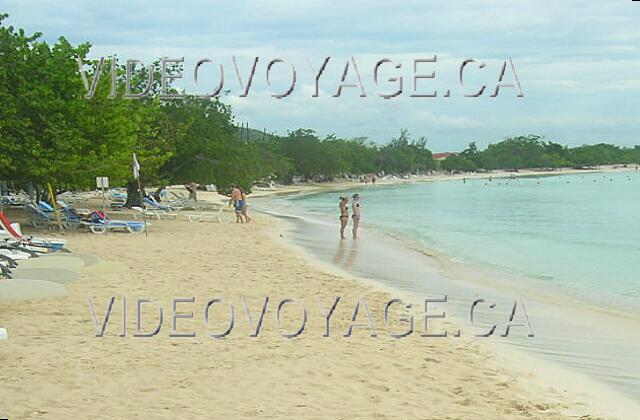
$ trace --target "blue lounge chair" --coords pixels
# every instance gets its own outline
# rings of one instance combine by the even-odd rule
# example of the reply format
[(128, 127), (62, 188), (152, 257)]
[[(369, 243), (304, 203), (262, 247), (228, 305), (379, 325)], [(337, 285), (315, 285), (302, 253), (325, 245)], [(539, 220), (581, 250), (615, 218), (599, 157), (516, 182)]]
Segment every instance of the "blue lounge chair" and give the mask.
[[(33, 204), (28, 204), (27, 209), (30, 215), (32, 225), (37, 228), (43, 228), (51, 226), (55, 226), (59, 223), (56, 218), (52, 207), (46, 203), (40, 202), (37, 206)], [(60, 222), (63, 228), (68, 229), (74, 229), (80, 226), (81, 219), (68, 208), (66, 208), (61, 210), (60, 215)]]
[(145, 206), (149, 207), (156, 210), (167, 211), (174, 211), (179, 209), (172, 207), (163, 205), (158, 203), (154, 200), (148, 197), (144, 197), (143, 200)]
[(90, 229), (92, 233), (99, 234), (103, 234), (109, 230), (123, 230), (130, 233), (140, 233), (145, 231), (146, 226), (150, 225), (139, 221), (113, 220), (100, 216), (94, 212), (89, 221), (81, 221), (82, 225), (86, 226)]

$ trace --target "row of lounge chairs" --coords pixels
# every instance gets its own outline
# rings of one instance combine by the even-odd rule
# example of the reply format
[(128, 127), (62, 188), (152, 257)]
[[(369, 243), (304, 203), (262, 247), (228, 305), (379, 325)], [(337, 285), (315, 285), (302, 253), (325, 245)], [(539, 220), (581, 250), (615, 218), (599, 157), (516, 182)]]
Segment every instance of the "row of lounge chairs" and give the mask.
[(64, 229), (76, 229), (80, 227), (87, 227), (92, 233), (101, 234), (111, 230), (122, 230), (132, 233), (140, 233), (145, 231), (147, 224), (138, 221), (118, 220), (109, 219), (102, 212), (96, 211), (92, 212), (87, 209), (75, 209), (67, 205), (61, 206), (58, 217), (55, 212), (52, 206), (45, 202), (41, 201), (36, 204), (31, 203), (26, 206), (29, 213), (32, 225), (37, 228), (55, 227), (59, 225)]
[(29, 202), (30, 198), (26, 193), (22, 192), (16, 194), (0, 195), (0, 204), (7, 207), (22, 207)]
[(45, 228), (59, 225), (65, 229), (75, 229), (79, 227), (82, 221), (79, 215), (71, 210), (70, 206), (62, 207), (59, 213), (59, 220), (55, 213), (53, 208), (46, 202), (41, 201), (37, 204), (31, 203), (27, 204), (26, 208), (29, 214), (32, 225), (37, 228)]
[[(4, 194), (0, 196), (0, 203), (4, 206), (8, 207), (21, 208), (32, 202), (32, 198), (24, 191), (18, 191), (20, 192)], [(67, 191), (62, 193), (58, 194), (57, 198), (59, 203), (64, 202), (68, 204), (73, 204), (77, 202), (85, 200), (94, 196), (94, 193), (90, 192), (77, 192)]]
[(221, 217), (224, 207), (213, 203), (202, 201), (197, 202), (173, 191), (172, 194), (174, 198), (166, 202), (159, 203), (152, 197), (143, 197), (143, 207), (134, 206), (130, 209), (134, 211), (134, 218), (139, 219), (155, 219), (159, 220), (166, 219), (174, 219), (178, 217), (178, 212), (184, 210), (199, 210), (202, 212), (195, 214), (189, 214), (185, 216), (189, 222), (198, 222), (213, 221), (221, 223)]
[[(131, 208), (135, 220), (117, 220), (111, 219), (101, 212), (73, 206), (68, 203), (80, 199), (86, 199), (88, 194), (93, 196), (93, 193), (74, 193), (66, 192), (58, 196), (59, 208), (57, 212), (49, 203), (42, 201), (36, 202), (29, 202), (24, 206), (29, 215), (31, 225), (39, 229), (60, 227), (71, 230), (83, 227), (96, 234), (120, 230), (132, 233), (140, 233), (145, 231), (149, 223), (139, 219), (174, 219), (178, 217), (178, 212), (182, 210), (204, 210), (196, 214), (191, 213), (186, 215), (186, 219), (190, 222), (222, 222), (221, 217), (225, 207), (208, 202), (196, 202), (180, 194), (172, 192), (174, 198), (165, 202), (159, 203), (151, 197), (144, 197), (143, 202), (143, 207), (135, 207)], [(115, 199), (124, 204), (126, 197), (125, 193), (116, 190), (109, 192), (111, 199)]]
[(22, 235), (19, 224), (11, 222), (5, 213), (0, 212), (0, 239), (6, 243), (10, 243), (25, 246), (34, 247), (49, 251), (66, 251), (66, 239), (62, 238), (45, 238)]

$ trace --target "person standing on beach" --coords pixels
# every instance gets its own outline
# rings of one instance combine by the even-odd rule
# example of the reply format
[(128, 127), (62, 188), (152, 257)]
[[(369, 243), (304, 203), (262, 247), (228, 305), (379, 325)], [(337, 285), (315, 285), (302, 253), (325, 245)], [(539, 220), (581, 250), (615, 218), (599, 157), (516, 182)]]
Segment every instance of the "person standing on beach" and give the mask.
[(194, 182), (189, 182), (191, 183), (184, 185), (187, 190), (189, 194), (189, 199), (194, 201), (194, 203), (197, 202), (197, 192), (198, 184)]
[(238, 188), (240, 189), (242, 205), (241, 214), (244, 218), (245, 223), (249, 223), (252, 219), (248, 216), (247, 209), (248, 205), (247, 202), (247, 198), (246, 194), (242, 188)]
[(340, 235), (342, 240), (346, 239), (344, 232), (347, 226), (349, 217), (349, 212), (348, 205), (349, 201), (346, 196), (341, 196), (339, 205), (340, 213), (339, 219), (341, 226), (340, 231)]
[(233, 202), (236, 219), (236, 223), (244, 223), (243, 214), (242, 215), (244, 204), (243, 199), (243, 195), (242, 191), (238, 186), (234, 185), (231, 192), (231, 197), (229, 201), (230, 206)]
[(353, 239), (359, 239), (358, 231), (361, 217), (360, 198), (359, 194), (354, 194), (352, 197), (352, 211), (353, 227), (352, 231), (353, 235)]

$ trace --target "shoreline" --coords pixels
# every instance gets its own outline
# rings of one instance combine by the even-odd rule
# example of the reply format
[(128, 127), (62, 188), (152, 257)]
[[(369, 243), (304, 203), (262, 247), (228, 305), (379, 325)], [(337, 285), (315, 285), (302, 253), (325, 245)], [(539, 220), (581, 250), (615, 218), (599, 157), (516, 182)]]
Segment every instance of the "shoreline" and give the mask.
[(395, 179), (379, 180), (375, 184), (343, 179), (343, 178), (327, 182), (315, 182), (299, 183), (291, 185), (280, 185), (272, 190), (258, 190), (250, 194), (249, 198), (275, 197), (293, 195), (303, 195), (334, 191), (348, 190), (354, 188), (373, 188), (379, 186), (389, 186), (404, 185), (425, 182), (450, 181), (468, 179), (487, 179), (491, 178), (502, 179), (511, 177), (560, 176), (564, 175), (581, 174), (631, 172), (637, 172), (634, 168), (617, 164), (613, 165), (604, 165), (597, 169), (586, 169), (560, 168), (556, 170), (546, 170), (524, 169), (514, 172), (501, 170), (492, 172), (451, 174), (440, 173), (425, 175), (412, 175), (405, 179), (399, 178)]
[[(588, 398), (531, 376), (496, 353), (471, 340), (428, 340), (414, 335), (398, 341), (385, 335), (402, 324), (383, 327), (379, 310), (391, 295), (354, 277), (332, 274), (280, 243), (281, 221), (258, 213), (250, 225), (233, 224), (231, 212), (224, 212), (224, 224), (190, 224), (184, 220), (155, 221), (149, 236), (121, 234), (94, 235), (78, 231), (66, 235), (73, 252), (98, 256), (103, 262), (82, 270), (80, 281), (67, 284), (66, 296), (42, 301), (3, 302), (0, 306), (0, 322), (9, 332), (9, 339), (0, 342), (0, 361), (3, 366), (3, 400), (11, 402), (0, 411), (7, 418), (76, 418), (79, 412), (88, 417), (109, 413), (114, 417), (175, 418), (175, 410), (191, 418), (215, 415), (228, 418), (270, 417), (335, 418), (342, 416), (365, 418), (415, 418), (427, 415), (433, 418), (470, 418), (480, 412), (491, 418), (540, 418), (561, 419), (577, 415), (616, 418), (613, 412), (593, 407)], [(250, 338), (251, 328), (239, 306), (237, 327), (228, 337), (218, 340), (203, 336), (170, 339), (170, 319), (166, 320), (162, 334), (151, 338), (119, 337), (121, 320), (118, 306), (104, 338), (97, 338), (86, 299), (92, 295), (101, 315), (110, 295), (150, 298), (163, 303), (174, 297), (221, 297), (236, 302), (245, 295), (255, 313), (263, 296), (272, 296), (275, 301), (289, 296), (309, 303), (309, 334), (297, 339), (285, 339), (275, 324), (274, 306), (268, 309), (260, 338)], [(341, 295), (348, 304), (338, 307), (332, 330), (339, 334), (347, 329), (355, 301), (364, 295), (370, 304), (380, 336), (375, 339), (359, 327), (351, 338), (333, 336), (323, 339), (324, 324), (321, 311), (310, 302), (328, 302)], [(194, 319), (180, 319), (179, 331), (201, 328), (200, 316)], [(293, 307), (285, 315), (285, 328), (296, 327), (300, 312)], [(214, 327), (224, 326), (225, 310), (219, 310)], [(200, 311), (202, 305), (185, 305), (180, 312)], [(132, 311), (126, 324), (132, 329), (135, 324)], [(153, 328), (146, 321), (142, 329)], [(393, 311), (394, 322), (400, 313)]]
[[(516, 286), (507, 284), (503, 281), (479, 281), (478, 275), (474, 278), (460, 277), (460, 272), (453, 274), (444, 267), (435, 267), (439, 271), (444, 269), (446, 276), (454, 281), (464, 279), (465, 283), (471, 282), (477, 286), (487, 286), (523, 296), (533, 297), (550, 305), (562, 308), (559, 314), (588, 314), (588, 318), (597, 324), (605, 324), (615, 320), (618, 325), (626, 325), (627, 330), (633, 330), (633, 326), (638, 324), (638, 319), (634, 314), (626, 311), (616, 311), (605, 306), (595, 306), (574, 296), (563, 294), (559, 296), (554, 296), (552, 291), (535, 289), (534, 285)], [(579, 372), (566, 366), (561, 366), (555, 361), (544, 359), (528, 350), (513, 347), (504, 343), (495, 342), (508, 353), (512, 352), (518, 355), (526, 354), (530, 358), (537, 360), (550, 374), (559, 369), (564, 372), (566, 377), (578, 378), (589, 383), (589, 389), (597, 389), (597, 392), (590, 392), (593, 397), (605, 393), (612, 398), (616, 397), (622, 401), (632, 402), (630, 394), (637, 394), (637, 392), (623, 393), (619, 389), (612, 387), (610, 383), (604, 383), (594, 378), (589, 377), (583, 372)], [(305, 248), (302, 244), (289, 241), (289, 245), (313, 260), (341, 275), (355, 276), (361, 280), (376, 287), (381, 287), (387, 292), (407, 292), (391, 285), (376, 277), (364, 278), (353, 272), (326, 261), (320, 261), (318, 255)], [(437, 256), (432, 253), (421, 242), (409, 240), (404, 236), (395, 237), (388, 232), (374, 228), (380, 235), (389, 237), (402, 244), (408, 250), (416, 251), (429, 260), (431, 265), (435, 262), (439, 265), (443, 265), (442, 255)], [(294, 220), (287, 216), (286, 224), (299, 223)], [(468, 264), (459, 263), (467, 268), (468, 274)], [(583, 391), (578, 387), (575, 392)], [(376, 238), (370, 238), (366, 240), (376, 240)], [(304, 235), (314, 235), (308, 232)], [(277, 216), (278, 213), (269, 213)], [(535, 294), (528, 293), (534, 290)], [(311, 243), (305, 245), (312, 247)], [(375, 264), (375, 260), (369, 262)]]
[[(606, 306), (593, 300), (568, 293), (567, 289), (561, 286), (545, 284), (538, 279), (518, 273), (506, 272), (501, 268), (489, 266), (479, 262), (469, 262), (457, 261), (457, 257), (446, 252), (429, 246), (409, 236), (399, 233), (389, 231), (379, 226), (374, 226), (374, 229), (383, 234), (399, 241), (406, 241), (406, 247), (424, 255), (438, 265), (439, 271), (453, 279), (464, 278), (474, 283), (502, 290), (518, 291), (520, 293), (532, 294), (541, 299), (561, 305), (568, 305), (572, 308), (607, 316), (617, 317), (627, 321), (638, 322), (638, 314), (631, 311), (626, 308), (617, 308), (613, 306)], [(519, 280), (524, 281), (526, 284), (518, 284)], [(543, 286), (548, 289), (543, 291)]]
[[(480, 262), (472, 263), (457, 261), (456, 256), (426, 244), (411, 236), (372, 224), (373, 229), (385, 235), (403, 242), (407, 248), (414, 250), (433, 260), (446, 275), (451, 275), (455, 278), (472, 276), (471, 280), (475, 283), (501, 289), (518, 287), (522, 291), (533, 292), (547, 299), (556, 301), (561, 304), (568, 304), (574, 307), (587, 306), (595, 313), (619, 317), (626, 320), (638, 321), (638, 314), (626, 308), (619, 309), (612, 306), (606, 306), (583, 296), (572, 295), (568, 290), (561, 286), (542, 284), (540, 280), (523, 274), (505, 272), (503, 269), (489, 266)], [(392, 187), (425, 182), (432, 182), (462, 180), (464, 176), (441, 177), (436, 175), (396, 182), (378, 183), (374, 185), (340, 181), (329, 184), (314, 184), (310, 186), (291, 186), (282, 191), (255, 196), (260, 200), (278, 199), (293, 195), (301, 197), (340, 191), (348, 191), (359, 188)], [(550, 171), (535, 175), (546, 176), (555, 176), (572, 175), (586, 173), (603, 173), (636, 171), (634, 169), (620, 168), (616, 164), (596, 170), (569, 170), (561, 173)], [(506, 171), (494, 174), (477, 174), (473, 177), (465, 177), (469, 179), (507, 178), (512, 174)], [(525, 280), (526, 284), (517, 286), (510, 282), (515, 279)], [(525, 177), (534, 176), (530, 170), (518, 176)], [(480, 269), (482, 275), (476, 275), (471, 269), (475, 270)], [(542, 285), (552, 291), (540, 290)], [(558, 292), (561, 296), (551, 296)], [(276, 217), (280, 215), (273, 213)]]
[[(477, 340), (466, 338), (477, 343), (483, 350), (494, 354), (507, 362), (507, 366), (519, 375), (525, 376), (531, 379), (537, 376), (535, 380), (536, 385), (542, 387), (563, 387), (563, 392), (568, 393), (581, 404), (589, 405), (596, 411), (598, 416), (613, 416), (617, 418), (630, 418), (640, 410), (640, 404), (632, 400), (630, 396), (625, 394), (582, 373), (548, 360), (544, 360), (537, 356), (520, 348), (515, 348), (504, 342), (491, 339), (485, 340)], [(333, 264), (324, 262), (319, 259), (303, 246), (288, 238), (278, 234), (274, 231), (270, 232), (273, 240), (283, 244), (312, 262), (322, 270), (326, 270), (344, 278), (352, 278), (384, 293), (411, 302), (424, 297), (415, 294), (384, 283), (377, 279), (358, 276)], [(289, 232), (295, 222), (287, 216), (283, 217), (269, 214), (270, 217), (277, 217), (285, 232)], [(447, 322), (452, 322), (454, 328), (460, 328), (460, 320), (454, 317), (447, 316)], [(444, 338), (445, 341), (453, 338)]]

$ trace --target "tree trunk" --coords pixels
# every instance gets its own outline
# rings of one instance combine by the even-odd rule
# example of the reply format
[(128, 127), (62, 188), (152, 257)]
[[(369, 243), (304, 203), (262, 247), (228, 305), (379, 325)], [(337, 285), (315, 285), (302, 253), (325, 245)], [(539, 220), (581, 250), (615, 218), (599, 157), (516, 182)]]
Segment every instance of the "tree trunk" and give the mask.
[(130, 208), (135, 206), (139, 207), (143, 207), (142, 196), (139, 185), (137, 180), (130, 180), (127, 185), (127, 199), (124, 207)]

